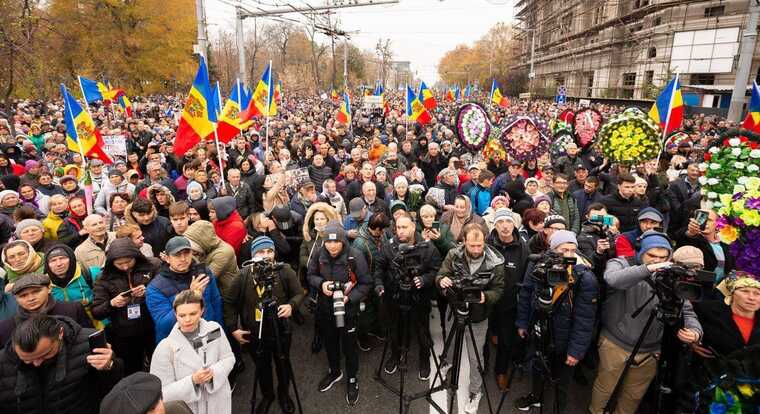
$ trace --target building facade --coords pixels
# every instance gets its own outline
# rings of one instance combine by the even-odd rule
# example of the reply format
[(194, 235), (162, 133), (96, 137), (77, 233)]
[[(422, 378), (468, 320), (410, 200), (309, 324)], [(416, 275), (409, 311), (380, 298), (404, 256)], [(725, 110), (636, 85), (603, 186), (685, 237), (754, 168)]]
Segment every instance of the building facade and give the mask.
[[(519, 45), (519, 57), (512, 69), (530, 71), (532, 56), (534, 76), (531, 81), (531, 92), (553, 96), (559, 85), (564, 85), (570, 97), (653, 99), (664, 84), (678, 72), (687, 105), (705, 107), (728, 108), (734, 83), (740, 41), (749, 17), (750, 0), (722, 0), (706, 1), (684, 0), (516, 0), (514, 7)], [(752, 65), (750, 82), (760, 74), (760, 47), (756, 44)]]

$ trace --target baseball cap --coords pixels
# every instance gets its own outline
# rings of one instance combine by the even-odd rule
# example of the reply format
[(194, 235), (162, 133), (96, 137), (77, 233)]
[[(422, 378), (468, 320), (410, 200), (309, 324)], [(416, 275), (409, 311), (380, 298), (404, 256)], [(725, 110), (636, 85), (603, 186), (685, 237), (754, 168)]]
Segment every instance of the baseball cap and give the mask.
[(190, 241), (186, 238), (182, 236), (175, 236), (168, 241), (166, 245), (165, 252), (169, 255), (175, 255), (180, 252), (186, 250), (191, 250), (192, 248)]
[(361, 217), (361, 213), (365, 206), (365, 202), (359, 197), (354, 197), (349, 203), (349, 212), (351, 216), (355, 219), (359, 219)]
[(345, 242), (346, 234), (344, 229), (339, 222), (332, 220), (326, 226), (324, 230), (325, 236), (325, 241), (336, 241)]
[(645, 219), (649, 219), (658, 222), (662, 223), (664, 219), (661, 213), (657, 209), (650, 207), (646, 207), (640, 211), (637, 217), (637, 220), (640, 221)]
[(50, 280), (48, 276), (44, 274), (32, 273), (34, 274), (28, 274), (22, 277), (15, 282), (12, 288), (12, 294), (16, 295), (26, 288), (33, 287), (45, 287), (50, 285)]
[(584, 169), (584, 170), (588, 170), (586, 166), (584, 165), (585, 164), (579, 163), (575, 166), (575, 170)]
[(152, 374), (144, 372), (137, 372), (119, 381), (104, 398), (100, 407), (100, 413), (143, 414), (154, 408), (157, 403), (162, 397), (162, 388), (160, 379), (156, 376)]

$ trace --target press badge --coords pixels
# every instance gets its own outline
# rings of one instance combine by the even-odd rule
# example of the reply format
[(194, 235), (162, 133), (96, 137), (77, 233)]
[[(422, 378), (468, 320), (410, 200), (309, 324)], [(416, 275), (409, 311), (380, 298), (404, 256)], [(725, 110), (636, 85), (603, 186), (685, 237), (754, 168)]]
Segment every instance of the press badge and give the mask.
[(128, 320), (132, 320), (139, 319), (141, 316), (141, 312), (140, 305), (138, 304), (132, 304), (127, 306), (127, 314)]
[(262, 309), (258, 308), (256, 308), (255, 311), (255, 321), (257, 322), (261, 322), (263, 318), (263, 313)]

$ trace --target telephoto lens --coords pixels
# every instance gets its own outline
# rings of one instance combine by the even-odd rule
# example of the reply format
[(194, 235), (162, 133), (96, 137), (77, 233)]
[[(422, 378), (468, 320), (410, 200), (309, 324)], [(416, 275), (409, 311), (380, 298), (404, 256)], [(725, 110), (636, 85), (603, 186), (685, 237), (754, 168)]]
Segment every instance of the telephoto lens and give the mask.
[(336, 328), (343, 328), (345, 325), (345, 319), (344, 321), (345, 311), (344, 294), (342, 290), (338, 290), (333, 292), (333, 307), (336, 324)]

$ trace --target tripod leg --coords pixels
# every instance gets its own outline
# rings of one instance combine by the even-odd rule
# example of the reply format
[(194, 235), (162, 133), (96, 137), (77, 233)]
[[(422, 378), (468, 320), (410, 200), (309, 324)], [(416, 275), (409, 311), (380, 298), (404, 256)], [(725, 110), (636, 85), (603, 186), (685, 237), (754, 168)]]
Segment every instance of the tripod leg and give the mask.
[(507, 369), (512, 371), (508, 377), (507, 383), (506, 390), (502, 392), (502, 396), (501, 396), (499, 404), (496, 411), (497, 414), (501, 412), (502, 407), (511, 388), (511, 385), (514, 378), (514, 372), (515, 368), (514, 364)]
[[(477, 363), (477, 367), (475, 367), (479, 372), (482, 379), (482, 383), (481, 386), (485, 394), (489, 410), (489, 413), (493, 414), (493, 408), (492, 408), (488, 391), (486, 384), (485, 371), (482, 364), (481, 359), (478, 353), (479, 348), (475, 339), (474, 332), (471, 323), (468, 323), (467, 325), (473, 351), (475, 355)], [(470, 367), (471, 371), (474, 367)]]
[[(449, 385), (452, 395), (449, 405), (449, 412), (453, 412), (453, 408), (454, 400), (458, 398), (457, 394), (459, 390), (459, 378), (461, 366), (462, 351), (464, 339), (464, 326), (457, 322), (455, 324), (452, 328), (452, 333), (455, 337), (454, 350), (454, 356), (452, 362), (452, 367), (450, 371), (449, 381)], [(463, 401), (459, 401), (460, 406)]]

